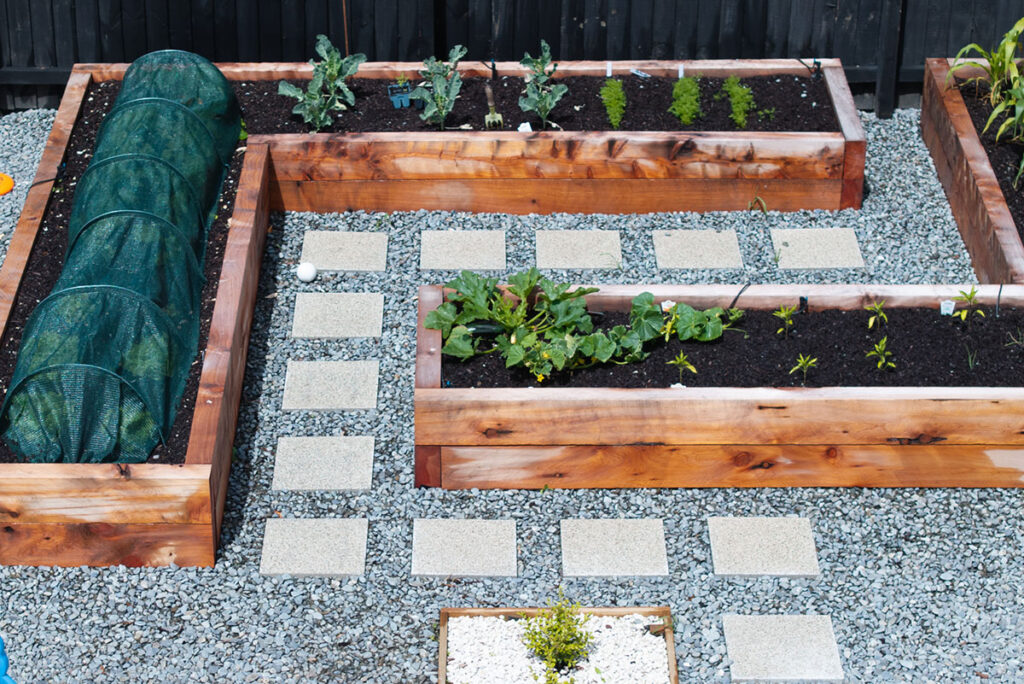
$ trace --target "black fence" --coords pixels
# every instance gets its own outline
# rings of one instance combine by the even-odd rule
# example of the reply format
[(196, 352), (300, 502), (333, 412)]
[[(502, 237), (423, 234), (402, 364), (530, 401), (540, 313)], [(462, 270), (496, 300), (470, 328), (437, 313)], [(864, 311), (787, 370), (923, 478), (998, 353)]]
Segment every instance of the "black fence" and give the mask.
[(73, 62), (127, 62), (147, 52), (164, 48), (188, 49), (218, 61), (303, 61), (311, 57), (316, 34), (324, 33), (345, 50), (366, 53), (371, 60), (420, 60), (430, 54), (443, 55), (457, 42), (469, 47), (468, 59), (518, 59), (546, 38), (558, 59), (841, 57), (851, 84), (875, 84), (880, 112), (891, 110), (898, 85), (921, 83), (924, 57), (952, 55), (968, 41), (991, 46), (1024, 12), (1024, 0), (495, 0), (0, 0), (0, 107), (7, 109), (55, 105)]

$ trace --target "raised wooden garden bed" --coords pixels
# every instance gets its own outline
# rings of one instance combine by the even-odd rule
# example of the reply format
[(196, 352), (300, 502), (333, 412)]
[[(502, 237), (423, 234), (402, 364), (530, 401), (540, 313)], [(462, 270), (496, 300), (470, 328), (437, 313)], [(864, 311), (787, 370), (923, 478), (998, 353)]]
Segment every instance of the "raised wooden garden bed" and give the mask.
[[(448, 622), (450, 618), (461, 617), (502, 617), (507, 618), (534, 617), (543, 609), (538, 607), (518, 608), (442, 608), (440, 614), (438, 644), (439, 642), (438, 684), (447, 684), (447, 664), (448, 660), (447, 641)], [(653, 624), (661, 624), (664, 628), (660, 631), (665, 640), (667, 652), (670, 684), (678, 684), (678, 674), (674, 643), (673, 622), (669, 605), (655, 607), (621, 607), (581, 608), (581, 612), (596, 616), (620, 616), (637, 614), (651, 616)]]
[[(268, 217), (269, 154), (266, 144), (248, 144), (229, 231), (184, 464), (0, 464), (0, 564), (44, 565), (213, 565), (223, 514), (249, 334)], [(122, 77), (126, 64), (97, 73), (80, 65), (73, 71), (0, 274), (0, 331), (4, 331), (50, 197), (50, 193), (89, 82), (94, 78)]]
[[(946, 85), (951, 59), (926, 59), (921, 118), (922, 135), (930, 151), (963, 240), (971, 256), (976, 275), (982, 283), (1024, 283), (1024, 246), (985, 150), (972, 122), (960, 91)], [(974, 77), (980, 72), (964, 70), (957, 73), (963, 77)]]
[[(442, 302), (442, 287), (424, 285), (419, 294), (415, 402), (416, 484), (449, 488), (749, 487), (760, 486), (896, 486), (1024, 487), (1024, 388), (956, 387), (696, 388), (670, 389), (554, 388), (441, 388), (441, 333), (423, 328), (424, 316)], [(741, 308), (772, 310), (807, 297), (809, 309), (855, 309), (884, 298), (887, 307), (938, 307), (941, 300), (957, 296), (958, 288), (949, 286), (764, 285), (747, 288), (735, 304)], [(589, 307), (607, 311), (628, 311), (633, 297), (646, 290), (657, 300), (683, 301), (695, 307), (730, 306), (739, 286), (661, 285), (657, 286), (605, 286), (587, 298)], [(1024, 286), (982, 286), (978, 300), (983, 306), (1024, 307)]]

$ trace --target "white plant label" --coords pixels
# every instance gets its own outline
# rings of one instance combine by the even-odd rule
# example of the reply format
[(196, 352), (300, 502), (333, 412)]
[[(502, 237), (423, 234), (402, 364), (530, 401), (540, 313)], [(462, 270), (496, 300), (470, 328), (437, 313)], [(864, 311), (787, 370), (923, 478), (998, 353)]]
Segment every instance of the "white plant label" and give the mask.
[(610, 61), (606, 62), (606, 77), (609, 78), (612, 76), (612, 63), (613, 62)]
[(677, 78), (680, 79), (684, 78), (684, 65), (680, 63), (678, 66), (678, 74)]
[(942, 300), (940, 303), (940, 314), (944, 316), (949, 316), (953, 315), (955, 307), (955, 301), (951, 300)]
[(520, 132), (532, 132), (532, 125), (528, 122), (524, 122), (520, 124), (517, 130)]

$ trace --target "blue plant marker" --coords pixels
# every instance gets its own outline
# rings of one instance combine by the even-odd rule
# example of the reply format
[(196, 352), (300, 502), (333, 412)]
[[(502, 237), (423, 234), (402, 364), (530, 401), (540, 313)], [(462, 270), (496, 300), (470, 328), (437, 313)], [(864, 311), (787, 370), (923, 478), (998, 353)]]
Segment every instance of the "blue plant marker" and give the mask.
[(9, 660), (6, 654), (4, 642), (2, 637), (0, 637), (0, 684), (16, 684), (14, 680), (7, 674), (9, 664)]

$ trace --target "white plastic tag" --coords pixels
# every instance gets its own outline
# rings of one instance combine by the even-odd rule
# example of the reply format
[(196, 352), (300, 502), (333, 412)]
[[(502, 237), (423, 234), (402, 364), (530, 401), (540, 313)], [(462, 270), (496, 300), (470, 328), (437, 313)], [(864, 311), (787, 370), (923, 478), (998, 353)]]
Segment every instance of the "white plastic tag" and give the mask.
[(684, 66), (681, 62), (678, 66), (678, 74), (677, 78), (680, 79), (684, 78)]
[(532, 132), (532, 125), (528, 122), (524, 122), (520, 124), (517, 130), (520, 132)]
[(610, 61), (606, 62), (606, 78), (610, 78), (612, 75), (612, 63), (613, 62)]
[(950, 316), (954, 313), (955, 307), (955, 301), (951, 300), (942, 300), (940, 303), (940, 315), (946, 316)]

